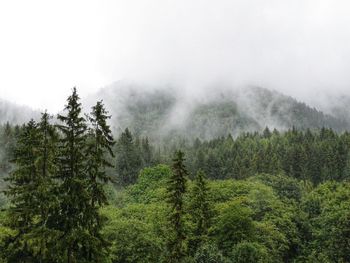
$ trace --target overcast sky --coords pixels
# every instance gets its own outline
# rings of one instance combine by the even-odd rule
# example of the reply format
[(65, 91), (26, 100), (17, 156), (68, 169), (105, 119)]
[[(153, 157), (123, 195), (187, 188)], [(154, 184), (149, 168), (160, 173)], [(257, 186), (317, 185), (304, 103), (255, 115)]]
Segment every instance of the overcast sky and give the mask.
[(236, 85), (258, 85), (278, 90), (305, 99), (312, 93), (323, 90), (335, 92), (350, 90), (350, 1), (346, 0), (195, 0), (116, 0), (112, 1), (66, 0), (55, 1), (47, 0), (0, 0), (0, 97), (37, 108), (47, 108), (52, 111), (60, 110), (72, 87), (76, 85), (84, 96), (112, 82), (123, 79), (151, 82), (161, 81), (178, 83), (187, 88), (197, 89), (205, 84), (218, 81), (226, 81)]

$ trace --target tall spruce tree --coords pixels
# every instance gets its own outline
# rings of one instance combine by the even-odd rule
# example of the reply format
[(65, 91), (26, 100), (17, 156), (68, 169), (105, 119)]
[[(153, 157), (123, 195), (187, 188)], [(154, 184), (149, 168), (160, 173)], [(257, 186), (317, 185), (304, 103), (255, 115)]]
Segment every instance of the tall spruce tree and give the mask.
[(37, 193), (40, 185), (37, 166), (38, 150), (38, 146), (40, 143), (40, 135), (38, 129), (38, 124), (32, 119), (28, 124), (24, 125), (21, 133), (18, 138), (17, 146), (14, 153), (14, 161), (16, 168), (9, 176), (6, 180), (9, 182), (9, 186), (5, 193), (12, 204), (8, 210), (9, 220), (9, 227), (15, 231), (15, 235), (9, 237), (6, 241), (6, 252), (8, 262), (35, 262), (35, 254), (30, 243), (30, 236), (36, 224), (35, 220), (38, 215), (38, 211), (37, 207), (39, 199)]
[(189, 244), (191, 252), (193, 255), (199, 247), (207, 240), (208, 236), (208, 231), (211, 224), (212, 212), (211, 206), (209, 200), (209, 189), (207, 184), (206, 177), (205, 173), (201, 170), (199, 170), (196, 175), (193, 188), (191, 193), (190, 204), (190, 213), (192, 221), (194, 226), (193, 231), (193, 237)]
[(57, 194), (59, 194), (59, 209), (55, 215), (57, 220), (56, 225), (58, 230), (63, 233), (57, 242), (57, 250), (61, 253), (60, 257), (68, 263), (80, 261), (88, 261), (92, 257), (90, 253), (96, 252), (94, 247), (97, 241), (94, 235), (90, 231), (90, 224), (93, 211), (91, 203), (91, 198), (89, 188), (89, 179), (86, 169), (87, 165), (86, 161), (87, 133), (87, 126), (86, 121), (81, 112), (83, 110), (75, 87), (71, 96), (69, 96), (65, 109), (66, 115), (58, 115), (58, 120), (62, 122), (57, 126), (62, 135), (60, 140), (58, 164), (59, 168), (58, 177), (60, 184), (57, 190)]
[(91, 209), (90, 214), (91, 215), (89, 229), (90, 233), (95, 237), (97, 241), (94, 247), (92, 247), (95, 251), (94, 252), (90, 251), (89, 255), (89, 259), (97, 263), (101, 258), (102, 254), (107, 246), (106, 242), (102, 237), (100, 233), (102, 226), (102, 219), (99, 213), (99, 208), (108, 203), (107, 197), (104, 188), (105, 184), (111, 181), (111, 178), (107, 175), (106, 170), (107, 167), (112, 167), (112, 165), (107, 159), (107, 154), (114, 158), (114, 154), (112, 148), (114, 144), (114, 140), (109, 126), (107, 121), (110, 117), (104, 107), (102, 101), (99, 101), (92, 109), (91, 115), (88, 117), (91, 123), (91, 127), (89, 131), (89, 140), (86, 154), (88, 162), (87, 165), (87, 173), (89, 182), (88, 187), (89, 192)]
[(167, 202), (170, 207), (171, 211), (168, 218), (169, 222), (170, 230), (168, 242), (168, 253), (169, 251), (168, 260), (170, 262), (183, 262), (186, 255), (186, 244), (185, 246), (186, 236), (184, 222), (184, 195), (186, 191), (186, 184), (188, 173), (184, 164), (185, 159), (183, 151), (177, 151), (174, 158), (172, 167), (173, 171), (169, 179), (167, 187)]
[(107, 198), (102, 186), (112, 180), (107, 174), (105, 168), (114, 166), (107, 159), (107, 155), (114, 157), (113, 149), (112, 149), (115, 143), (112, 134), (110, 127), (107, 122), (110, 117), (103, 104), (100, 100), (92, 109), (89, 119), (92, 126), (89, 131), (89, 141), (87, 149), (87, 156), (89, 157), (88, 166), (89, 179), (90, 179), (91, 200), (93, 207), (102, 205), (107, 203)]
[(18, 142), (15, 152), (14, 161), (16, 169), (10, 176), (8, 180), (10, 184), (6, 193), (11, 200), (13, 205), (9, 210), (10, 220), (10, 227), (17, 231), (17, 234), (13, 240), (9, 239), (8, 261), (23, 262), (52, 262), (50, 255), (50, 241), (52, 241), (52, 236), (51, 227), (49, 223), (53, 204), (56, 200), (52, 192), (53, 184), (52, 178), (55, 173), (55, 167), (54, 162), (57, 137), (54, 128), (49, 122), (50, 117), (46, 112), (42, 114), (41, 122), (37, 123), (32, 120), (22, 128), (22, 130), (18, 137)]
[(135, 144), (134, 139), (131, 133), (127, 127), (124, 132), (120, 136), (117, 143), (116, 156), (116, 163), (117, 177), (118, 175), (117, 181), (119, 185), (126, 186), (136, 182), (138, 175), (140, 169), (142, 164), (141, 155)]
[(52, 215), (58, 200), (54, 191), (57, 185), (54, 179), (57, 173), (56, 159), (57, 155), (58, 134), (54, 126), (50, 122), (51, 116), (46, 112), (44, 112), (38, 125), (38, 130), (40, 137), (40, 141), (37, 146), (38, 148), (36, 164), (37, 170), (37, 187), (36, 191), (37, 201), (36, 207), (37, 211), (37, 215), (35, 228), (33, 228), (32, 240), (32, 244), (36, 246), (36, 253), (41, 262), (51, 262), (55, 259), (52, 258), (52, 248), (56, 238)]
[(148, 167), (152, 165), (153, 159), (153, 150), (151, 146), (147, 137), (145, 138), (143, 138), (141, 142), (141, 147), (142, 157), (143, 165), (144, 167)]
[(14, 157), (15, 146), (16, 142), (16, 131), (8, 122), (2, 127), (2, 131), (0, 136), (1, 154), (0, 158), (1, 158), (0, 168), (0, 172), (2, 171), (6, 173), (10, 171), (13, 166), (14, 165), (10, 162)]

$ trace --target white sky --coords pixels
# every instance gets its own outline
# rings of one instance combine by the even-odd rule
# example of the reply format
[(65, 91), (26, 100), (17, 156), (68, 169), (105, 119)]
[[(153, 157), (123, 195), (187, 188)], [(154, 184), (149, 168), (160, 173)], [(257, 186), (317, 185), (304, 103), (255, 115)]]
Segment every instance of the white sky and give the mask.
[(61, 109), (72, 87), (76, 85), (83, 96), (120, 79), (156, 82), (161, 80), (178, 82), (187, 87), (198, 87), (203, 84), (219, 80), (237, 84), (247, 84), (258, 85), (282, 91), (306, 100), (311, 93), (322, 90), (333, 91), (347, 91), (350, 87), (350, 1), (346, 0), (162, 0), (98, 0), (94, 1), (84, 0), (0, 0), (0, 97), (37, 108), (47, 108), (53, 112)]

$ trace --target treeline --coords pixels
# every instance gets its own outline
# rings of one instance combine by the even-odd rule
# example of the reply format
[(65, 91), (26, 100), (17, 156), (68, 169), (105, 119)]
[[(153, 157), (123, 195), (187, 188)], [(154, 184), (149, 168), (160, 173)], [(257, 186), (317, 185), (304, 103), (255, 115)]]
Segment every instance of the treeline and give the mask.
[(282, 173), (300, 180), (308, 180), (316, 184), (329, 180), (335, 180), (340, 181), (350, 177), (350, 134), (346, 132), (342, 134), (335, 133), (332, 129), (323, 129), (313, 132), (309, 130), (305, 131), (301, 131), (294, 129), (281, 133), (276, 130), (272, 131), (272, 133), (267, 127), (263, 133), (244, 133), (234, 140), (230, 135), (226, 138), (220, 138), (205, 142), (197, 140), (189, 147), (185, 147), (188, 158), (187, 165), (192, 172), (202, 168), (211, 179), (225, 179), (229, 178), (242, 179), (261, 173), (278, 174)]
[(16, 141), (16, 137), (18, 136), (20, 129), (21, 128), (17, 125), (13, 127), (9, 124), (11, 123), (7, 123), (3, 125), (0, 125), (0, 185), (0, 189), (4, 189), (2, 187), (2, 179), (8, 174), (11, 169), (12, 166), (11, 161), (13, 157), (13, 153), (15, 148)]
[[(342, 181), (350, 177), (350, 133), (347, 132), (340, 134), (331, 129), (323, 128), (317, 131), (292, 129), (284, 132), (280, 132), (276, 130), (270, 131), (268, 127), (261, 133), (243, 133), (236, 138), (231, 136), (221, 137), (207, 141), (198, 140), (190, 141), (177, 136), (169, 144), (165, 141), (151, 143), (147, 137), (136, 137), (127, 127), (118, 137), (115, 144), (111, 149), (114, 157), (106, 157), (114, 166), (105, 170), (114, 184), (123, 187), (136, 182), (139, 171), (143, 168), (162, 163), (171, 164), (172, 156), (176, 149), (182, 149), (186, 155), (186, 165), (191, 174), (195, 174), (198, 169), (205, 171), (209, 179), (244, 179), (259, 173), (282, 174), (301, 180), (308, 180), (315, 184), (330, 180)], [(13, 165), (8, 161), (12, 158), (17, 136), (22, 127), (17, 126), (13, 127), (8, 124), (1, 129), (2, 133), (0, 137), (0, 158), (2, 158), (0, 168), (0, 180), (8, 173)]]
[[(116, 153), (117, 172), (113, 175), (125, 185), (135, 182), (137, 178), (137, 171), (152, 164), (165, 163), (170, 165), (173, 153), (177, 149), (182, 149), (187, 156), (186, 165), (191, 174), (195, 174), (199, 170), (203, 170), (210, 179), (244, 179), (260, 173), (277, 174), (283, 174), (299, 180), (307, 180), (315, 184), (330, 180), (341, 181), (350, 178), (350, 133), (339, 134), (330, 129), (323, 128), (318, 131), (301, 131), (294, 128), (285, 132), (280, 132), (276, 130), (271, 131), (267, 128), (261, 133), (243, 133), (235, 139), (231, 136), (221, 137), (207, 141), (197, 139), (193, 142), (179, 138), (169, 144), (164, 143), (152, 145), (145, 139), (134, 138), (128, 129), (123, 132), (118, 140)], [(134, 179), (125, 180), (123, 170), (129, 171), (128, 177)]]

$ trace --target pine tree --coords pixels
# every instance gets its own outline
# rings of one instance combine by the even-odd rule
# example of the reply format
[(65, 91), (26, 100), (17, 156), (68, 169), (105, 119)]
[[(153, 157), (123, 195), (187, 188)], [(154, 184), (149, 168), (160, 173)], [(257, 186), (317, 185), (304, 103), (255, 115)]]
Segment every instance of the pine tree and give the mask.
[(107, 121), (110, 117), (104, 107), (102, 101), (99, 101), (92, 109), (91, 115), (89, 117), (92, 126), (89, 131), (89, 141), (86, 154), (88, 160), (87, 167), (88, 178), (89, 182), (88, 185), (91, 210), (89, 214), (91, 216), (89, 228), (90, 233), (95, 237), (97, 241), (93, 249), (95, 249), (94, 253), (90, 252), (89, 259), (97, 262), (101, 257), (100, 253), (104, 251), (107, 245), (105, 240), (101, 236), (100, 232), (102, 228), (102, 219), (99, 213), (99, 208), (109, 203), (104, 189), (105, 184), (111, 181), (111, 178), (107, 175), (106, 170), (107, 167), (112, 167), (112, 165), (107, 159), (107, 154), (114, 158), (114, 155), (112, 149), (114, 142), (109, 125), (108, 126)]
[(101, 206), (107, 203), (107, 199), (103, 189), (103, 185), (111, 181), (111, 178), (107, 175), (106, 171), (106, 167), (114, 167), (107, 159), (107, 154), (114, 158), (114, 154), (112, 149), (115, 143), (112, 134), (110, 127), (107, 122), (110, 117), (104, 107), (102, 101), (99, 101), (92, 109), (91, 115), (89, 119), (92, 125), (89, 133), (90, 137), (89, 145), (87, 149), (87, 155), (89, 155), (88, 168), (90, 183), (90, 187), (92, 191), (92, 196), (91, 200), (93, 205)]
[(24, 125), (22, 132), (20, 133), (14, 155), (14, 161), (16, 168), (9, 176), (6, 180), (9, 182), (9, 186), (5, 193), (11, 202), (11, 206), (8, 211), (9, 219), (9, 227), (17, 232), (14, 237), (9, 237), (6, 243), (8, 262), (31, 262), (35, 261), (35, 256), (30, 244), (29, 236), (33, 230), (35, 223), (35, 219), (38, 214), (37, 208), (38, 202), (37, 190), (39, 185), (38, 178), (38, 170), (36, 165), (38, 153), (38, 146), (40, 143), (40, 136), (37, 123), (32, 119), (28, 124)]
[(36, 228), (33, 228), (32, 243), (36, 245), (38, 252), (37, 252), (40, 262), (52, 262), (53, 258), (51, 257), (53, 253), (51, 250), (56, 237), (54, 229), (52, 214), (57, 203), (56, 193), (54, 191), (56, 187), (56, 183), (54, 179), (57, 173), (56, 159), (57, 155), (57, 149), (58, 135), (56, 129), (50, 122), (51, 116), (45, 111), (42, 115), (41, 120), (38, 124), (38, 131), (40, 135), (40, 140), (38, 147), (37, 159), (36, 163), (38, 174), (37, 183), (38, 183), (36, 192), (37, 198), (37, 203), (35, 206), (37, 210)]
[(205, 173), (201, 170), (199, 170), (196, 175), (191, 195), (190, 213), (192, 221), (194, 225), (193, 234), (193, 238), (190, 243), (190, 248), (192, 251), (193, 255), (201, 245), (207, 240), (208, 236), (208, 231), (211, 224), (212, 210), (210, 205), (208, 193), (209, 189), (207, 183)]
[(136, 148), (133, 137), (131, 133), (127, 127), (124, 132), (120, 136), (117, 145), (116, 158), (117, 156), (116, 165), (118, 180), (118, 184), (125, 186), (135, 183), (137, 179), (139, 170), (141, 169), (141, 156), (139, 150)]
[(13, 205), (10, 209), (10, 227), (19, 232), (12, 242), (10, 239), (9, 246), (8, 261), (20, 261), (51, 262), (49, 248), (49, 244), (52, 239), (51, 230), (49, 222), (53, 203), (55, 203), (55, 198), (52, 193), (52, 188), (53, 184), (52, 177), (55, 173), (55, 168), (54, 161), (56, 148), (54, 144), (57, 136), (53, 127), (49, 122), (50, 117), (47, 113), (43, 113), (39, 124), (32, 120), (23, 127), (22, 131), (18, 136), (18, 143), (15, 152), (14, 161), (17, 169), (12, 173), (8, 179), (10, 185), (7, 194), (11, 200)]
[(153, 153), (152, 148), (147, 137), (144, 139), (142, 139), (141, 143), (141, 147), (142, 155), (143, 165), (144, 167), (148, 167), (152, 165), (153, 159)]
[(0, 169), (7, 173), (7, 172), (11, 171), (13, 165), (12, 165), (11, 161), (14, 157), (15, 146), (16, 142), (16, 132), (10, 124), (8, 121), (3, 128), (3, 130), (1, 136), (1, 141), (2, 161), (0, 165)]
[(184, 153), (181, 151), (177, 151), (175, 155), (175, 159), (173, 161), (173, 167), (172, 165), (173, 172), (169, 179), (167, 187), (167, 202), (170, 207), (171, 211), (168, 219), (171, 230), (169, 235), (168, 246), (169, 255), (168, 260), (170, 262), (182, 262), (186, 254), (186, 250), (185, 243), (186, 237), (184, 225), (184, 195), (186, 191), (186, 184), (188, 173), (184, 164)]
[(75, 87), (72, 94), (68, 99), (65, 109), (66, 115), (58, 115), (58, 120), (62, 122), (57, 126), (62, 135), (60, 142), (58, 165), (59, 167), (58, 177), (60, 184), (57, 190), (57, 194), (59, 194), (59, 209), (55, 215), (57, 219), (56, 225), (58, 230), (63, 233), (57, 242), (57, 250), (60, 250), (61, 256), (68, 263), (74, 262), (78, 259), (82, 261), (83, 259), (88, 260), (90, 253), (93, 249), (95, 242), (95, 237), (88, 231), (89, 227), (92, 210), (90, 193), (88, 189), (89, 181), (86, 171), (86, 160), (85, 156), (87, 143), (87, 137), (86, 133), (87, 129), (86, 120), (81, 115), (82, 108), (76, 89)]

